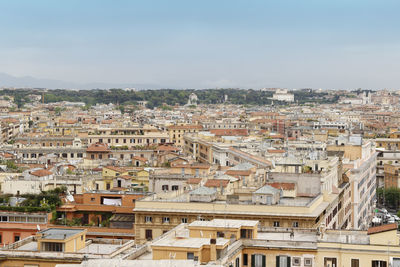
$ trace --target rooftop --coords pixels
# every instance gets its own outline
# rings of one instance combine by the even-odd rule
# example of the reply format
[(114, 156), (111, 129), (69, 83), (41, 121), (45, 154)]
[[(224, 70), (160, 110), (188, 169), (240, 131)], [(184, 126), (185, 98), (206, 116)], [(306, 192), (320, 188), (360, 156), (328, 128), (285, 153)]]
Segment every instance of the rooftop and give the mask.
[(68, 239), (69, 238), (77, 234), (79, 234), (85, 231), (84, 229), (65, 229), (53, 228), (49, 228), (38, 233), (41, 234), (42, 234), (42, 239), (62, 240)]
[(214, 219), (210, 221), (195, 221), (189, 224), (189, 227), (208, 227), (225, 228), (229, 228), (248, 227), (252, 227), (257, 225), (259, 221), (251, 220), (240, 220), (220, 219)]

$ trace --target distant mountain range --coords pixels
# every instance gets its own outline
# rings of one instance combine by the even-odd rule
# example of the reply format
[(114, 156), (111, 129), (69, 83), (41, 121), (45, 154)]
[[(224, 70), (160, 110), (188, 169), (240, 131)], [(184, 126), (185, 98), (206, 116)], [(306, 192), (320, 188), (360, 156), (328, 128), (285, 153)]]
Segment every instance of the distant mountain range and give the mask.
[(151, 84), (139, 84), (133, 83), (129, 84), (107, 83), (96, 82), (90, 83), (77, 83), (57, 80), (47, 79), (42, 79), (36, 78), (29, 76), (17, 77), (4, 73), (0, 73), (0, 87), (31, 88), (36, 88), (59, 89), (98, 89), (121, 88), (127, 88), (148, 89), (152, 89), (161, 88), (161, 85)]

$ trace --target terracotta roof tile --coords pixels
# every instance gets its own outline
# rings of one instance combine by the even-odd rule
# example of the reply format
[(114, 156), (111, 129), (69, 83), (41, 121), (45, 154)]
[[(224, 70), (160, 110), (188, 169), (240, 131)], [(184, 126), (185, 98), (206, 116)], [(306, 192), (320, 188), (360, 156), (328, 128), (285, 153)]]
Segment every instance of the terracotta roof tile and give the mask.
[(204, 186), (209, 187), (225, 187), (229, 184), (229, 180), (221, 179), (208, 179), (206, 183), (205, 182)]
[(199, 130), (203, 128), (202, 125), (195, 124), (191, 124), (189, 125), (174, 125), (168, 126), (168, 129), (176, 130), (176, 129), (180, 130), (179, 129), (187, 130), (185, 129), (197, 129)]
[(210, 132), (211, 133), (216, 135), (217, 136), (248, 136), (249, 134), (247, 129), (211, 129)]
[(123, 168), (115, 166), (107, 166), (103, 167), (111, 170), (112, 170), (116, 172), (119, 172), (122, 173), (127, 171)]
[(295, 188), (295, 183), (283, 183), (276, 182), (272, 183), (268, 183), (266, 184), (277, 189), (290, 190), (294, 190)]
[(368, 235), (377, 233), (381, 233), (382, 232), (394, 230), (398, 228), (397, 223), (391, 223), (393, 224), (389, 224), (373, 227), (369, 228), (367, 233)]
[(191, 178), (187, 179), (186, 183), (189, 184), (198, 184), (200, 183), (202, 179), (200, 178)]
[(169, 151), (173, 152), (181, 150), (180, 149), (176, 147), (168, 145), (162, 145), (158, 146), (155, 150), (158, 151)]
[(32, 175), (39, 177), (47, 176), (53, 174), (52, 172), (45, 169), (40, 169), (42, 170), (38, 170), (31, 172), (31, 176)]
[(143, 162), (147, 162), (148, 160), (146, 158), (138, 156), (134, 156), (133, 159), (136, 160)]
[(109, 150), (107, 144), (98, 143), (90, 145), (87, 149), (87, 152), (109, 152)]

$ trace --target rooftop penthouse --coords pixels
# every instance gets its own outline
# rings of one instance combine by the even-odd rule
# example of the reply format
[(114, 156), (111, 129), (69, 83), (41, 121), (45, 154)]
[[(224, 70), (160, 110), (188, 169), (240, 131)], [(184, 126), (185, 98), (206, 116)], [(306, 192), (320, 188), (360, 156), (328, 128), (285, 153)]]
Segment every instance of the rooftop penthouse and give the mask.
[(85, 260), (92, 259), (103, 259), (126, 258), (129, 254), (134, 252), (136, 249), (132, 240), (112, 239), (93, 239), (87, 240), (86, 237), (87, 230), (83, 229), (76, 229), (50, 228), (39, 232), (35, 235), (5, 246), (0, 249), (0, 259), (5, 266), (18, 266), (23, 262), (22, 266), (26, 266), (26, 264), (38, 264), (41, 262), (48, 262), (49, 266), (54, 266), (59, 263), (79, 263)]

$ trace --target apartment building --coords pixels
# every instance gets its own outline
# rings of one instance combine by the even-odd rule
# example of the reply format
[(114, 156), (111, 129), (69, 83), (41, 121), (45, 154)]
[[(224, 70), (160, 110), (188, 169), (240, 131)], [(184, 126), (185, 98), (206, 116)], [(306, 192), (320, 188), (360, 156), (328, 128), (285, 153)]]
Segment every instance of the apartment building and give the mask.
[[(343, 152), (343, 168), (346, 169), (345, 174), (349, 178), (352, 202), (352, 217), (350, 227), (354, 229), (366, 229), (372, 217), (372, 214), (376, 199), (376, 162), (378, 153), (375, 151), (375, 147), (372, 141), (364, 140), (359, 136), (355, 136), (352, 140), (351, 136), (346, 143), (342, 143), (333, 145), (328, 145), (327, 150), (332, 152), (337, 151)], [(346, 142), (343, 138), (341, 142)]]
[[(204, 190), (199, 193), (203, 202), (194, 201), (189, 194), (177, 196), (172, 199), (162, 199), (158, 200), (151, 197), (136, 201), (135, 207), (133, 211), (135, 215), (135, 231), (137, 243), (141, 243), (156, 238), (176, 226), (182, 222), (192, 222), (196, 220), (229, 219), (246, 219), (259, 220), (262, 227), (275, 227), (290, 228), (294, 227), (307, 228), (315, 228), (325, 221), (326, 211), (333, 199), (327, 195), (319, 195), (307, 198), (299, 197), (294, 199), (286, 198), (281, 198), (279, 203), (272, 205), (259, 205), (253, 204), (251, 198), (252, 194), (244, 194), (240, 202), (240, 196), (237, 197), (238, 201), (233, 200), (234, 205), (227, 201), (215, 201), (215, 198), (205, 198), (205, 194), (216, 192), (211, 190)], [(269, 195), (265, 193), (265, 198)]]
[(0, 244), (3, 246), (8, 245), (21, 240), (28, 237), (36, 235), (37, 229), (46, 229), (52, 218), (52, 214), (48, 212), (44, 211), (26, 212), (21, 212), (9, 210), (0, 210)]
[(399, 188), (400, 184), (400, 174), (399, 176), (400, 164), (398, 163), (390, 164), (384, 164), (384, 188)]
[(248, 266), (261, 267), (273, 266), (284, 267), (290, 266), (317, 267), (349, 266), (353, 267), (370, 266), (376, 267), (387, 266), (398, 266), (400, 262), (399, 238), (396, 224), (384, 225), (370, 228), (366, 231), (345, 230), (305, 229), (260, 228), (257, 221), (247, 220), (216, 219), (209, 221), (195, 221), (191, 223), (182, 223), (170, 231), (165, 233), (159, 238), (149, 243), (151, 249), (135, 258), (139, 261), (148, 257), (155, 262), (161, 260), (170, 260), (171, 264), (177, 260), (188, 260), (198, 264), (208, 264), (214, 266), (230, 266), (244, 267)]
[(202, 130), (203, 129), (202, 125), (196, 124), (179, 124), (175, 125), (170, 125), (166, 127), (169, 134), (169, 140), (179, 147), (183, 147), (184, 145), (184, 138), (183, 138), (186, 133), (196, 133)]
[(0, 262), (1, 266), (37, 266), (54, 267), (60, 264), (79, 264), (84, 261), (92, 259), (110, 259), (123, 258), (136, 251), (133, 240), (111, 239), (106, 240), (101, 238), (97, 239), (93, 238), (89, 240), (86, 238), (87, 230), (81, 228), (76, 229), (62, 228), (49, 228), (42, 231), (38, 231), (36, 235), (25, 238), (13, 243), (0, 248), (1, 257)]

